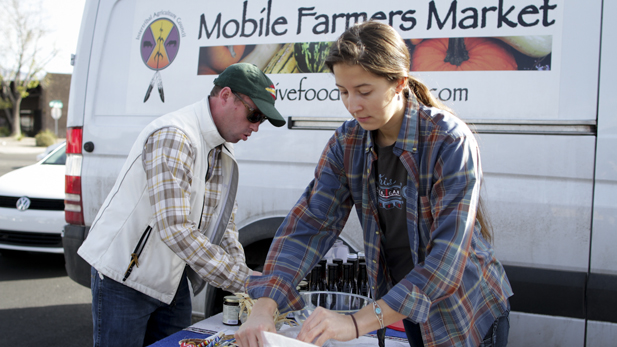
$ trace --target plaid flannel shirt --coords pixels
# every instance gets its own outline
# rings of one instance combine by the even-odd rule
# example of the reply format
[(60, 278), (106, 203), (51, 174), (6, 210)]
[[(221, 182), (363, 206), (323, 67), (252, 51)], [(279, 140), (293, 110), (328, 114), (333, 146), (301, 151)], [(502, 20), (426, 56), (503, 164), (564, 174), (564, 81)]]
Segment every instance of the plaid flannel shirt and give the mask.
[[(392, 284), (381, 247), (373, 162), (377, 160), (371, 132), (363, 130), (355, 120), (348, 121), (337, 130), (324, 149), (315, 172), (315, 177), (279, 228), (269, 252), (262, 277), (250, 276), (247, 285), (248, 293), (252, 298), (269, 297), (277, 302), (281, 311), (296, 310), (304, 306), (295, 288), (325, 254), (341, 232), (351, 210), (354, 205), (363, 229), (367, 268), (374, 298), (382, 298), (391, 308), (420, 324), (425, 346), (478, 346), (494, 320), (509, 308), (508, 299), (512, 292), (503, 267), (495, 257), (492, 247), (481, 235), (479, 223), (475, 223), (482, 175), (478, 148), (474, 136), (464, 122), (441, 110), (420, 106), (415, 97), (410, 96), (398, 138), (393, 150), (408, 172), (408, 186), (403, 193), (406, 200), (407, 230), (415, 268), (396, 285)], [(425, 244), (425, 261), (418, 261), (418, 251)]]
[(220, 163), (220, 146), (208, 153), (209, 170), (204, 199), (205, 204), (199, 229), (188, 217), (190, 213), (190, 187), (193, 179), (192, 175), (196, 152), (189, 139), (182, 131), (173, 127), (166, 127), (154, 132), (148, 139), (143, 151), (142, 161), (146, 174), (149, 193), (161, 239), (198, 274), (205, 280), (215, 286), (233, 292), (244, 292), (244, 282), (250, 272), (245, 263), (244, 251), (238, 239), (238, 233), (234, 220), (238, 202), (234, 202), (234, 209), (220, 246), (214, 245), (203, 235), (221, 198), (222, 169)]

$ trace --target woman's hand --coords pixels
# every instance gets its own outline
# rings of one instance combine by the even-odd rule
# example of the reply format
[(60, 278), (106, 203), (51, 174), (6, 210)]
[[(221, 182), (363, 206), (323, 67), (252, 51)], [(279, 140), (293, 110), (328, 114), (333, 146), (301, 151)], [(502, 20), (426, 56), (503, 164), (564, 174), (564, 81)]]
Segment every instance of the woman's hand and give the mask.
[(261, 340), (262, 336), (262, 331), (276, 332), (273, 315), (277, 307), (277, 305), (275, 301), (269, 298), (260, 298), (255, 303), (250, 315), (246, 321), (234, 335), (236, 339), (236, 344), (240, 347), (255, 347), (264, 346)]
[[(321, 346), (329, 339), (344, 341), (348, 341), (380, 328), (380, 324), (375, 313), (372, 305), (368, 305), (357, 312), (353, 315), (357, 324), (357, 327), (351, 316), (340, 314), (318, 306), (303, 324), (300, 332), (297, 338), (302, 341), (312, 343)], [(377, 301), (383, 312), (383, 322), (385, 326), (392, 324), (407, 317), (390, 308), (382, 299)]]
[(315, 310), (302, 325), (302, 327), (297, 339), (306, 342), (315, 344), (321, 346), (329, 339), (333, 339), (341, 341), (348, 341), (356, 338), (356, 329), (353, 321), (351, 317), (347, 315), (340, 314), (318, 306)]

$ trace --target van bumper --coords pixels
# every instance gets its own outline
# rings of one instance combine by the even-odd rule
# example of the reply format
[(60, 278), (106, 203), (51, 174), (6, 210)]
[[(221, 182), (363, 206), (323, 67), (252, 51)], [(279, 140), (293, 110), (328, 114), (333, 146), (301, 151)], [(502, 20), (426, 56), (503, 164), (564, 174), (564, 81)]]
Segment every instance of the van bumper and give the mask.
[(75, 225), (68, 224), (64, 226), (62, 234), (62, 243), (64, 250), (65, 265), (67, 273), (72, 280), (84, 286), (89, 288), (91, 283), (91, 266), (82, 257), (77, 254), (77, 251), (82, 244), (88, 234), (89, 228), (88, 226)]

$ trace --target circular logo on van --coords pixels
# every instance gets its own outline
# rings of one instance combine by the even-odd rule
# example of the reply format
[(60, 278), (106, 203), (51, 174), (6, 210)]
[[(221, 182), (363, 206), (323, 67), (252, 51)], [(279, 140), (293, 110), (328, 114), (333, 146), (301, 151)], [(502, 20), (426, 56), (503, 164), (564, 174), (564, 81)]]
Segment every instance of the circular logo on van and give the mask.
[(20, 198), (19, 198), (16, 204), (16, 208), (20, 211), (25, 211), (30, 207), (31, 201), (28, 197), (22, 197)]
[(162, 102), (165, 102), (164, 92), (162, 78), (160, 72), (171, 64), (178, 54), (180, 42), (180, 36), (178, 27), (174, 22), (167, 18), (159, 18), (150, 23), (144, 31), (140, 44), (140, 51), (142, 60), (147, 67), (155, 71), (147, 89), (143, 102), (145, 103), (149, 98), (154, 88), (156, 88)]
[(180, 43), (180, 37), (178, 28), (174, 22), (166, 18), (161, 18), (150, 23), (144, 32), (141, 39), (140, 48), (142, 60), (150, 69), (158, 71), (164, 69), (171, 64), (177, 55)]

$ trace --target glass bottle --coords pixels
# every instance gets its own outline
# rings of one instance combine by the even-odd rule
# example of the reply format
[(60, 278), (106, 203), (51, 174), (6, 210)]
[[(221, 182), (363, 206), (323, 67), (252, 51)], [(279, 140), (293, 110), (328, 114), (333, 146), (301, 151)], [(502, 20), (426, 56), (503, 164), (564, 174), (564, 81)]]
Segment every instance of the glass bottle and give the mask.
[(351, 273), (351, 277), (354, 283), (353, 283), (356, 288), (357, 288), (357, 279), (358, 265), (358, 261), (357, 254), (350, 254), (347, 259), (347, 263), (348, 263), (352, 264)]
[(320, 277), (319, 288), (320, 291), (326, 291), (328, 290), (327, 279), (327, 271), (328, 265), (329, 264), (325, 263), (321, 267)]
[(358, 257), (358, 262), (360, 263), (365, 262), (365, 256), (364, 252), (359, 252), (357, 253)]
[(343, 266), (344, 262), (343, 259), (338, 258), (334, 258), (336, 259), (333, 259), (333, 263), (338, 265), (336, 268), (337, 273), (335, 275), (337, 287), (340, 291), (342, 287), (343, 283)]
[(312, 291), (319, 291), (319, 284), (321, 280), (321, 275), (322, 269), (321, 265), (317, 264), (311, 271), (309, 278), (309, 290)]
[(334, 310), (338, 309), (336, 305), (338, 300), (336, 300), (337, 296), (336, 292), (338, 292), (337, 279), (336, 277), (338, 273), (338, 265), (333, 263), (334, 264), (328, 264), (327, 268), (328, 272), (328, 290), (332, 294), (327, 294), (326, 301), (326, 308), (329, 309)]
[[(321, 265), (322, 269), (322, 273), (323, 281), (325, 284), (327, 281), (327, 263), (328, 265), (327, 259), (324, 258), (320, 260), (318, 264)], [(327, 286), (325, 286), (322, 290), (327, 290)]]
[(365, 263), (359, 263), (358, 280), (358, 294), (368, 297), (371, 297), (370, 292), (370, 287), (369, 285), (367, 272), (366, 265)]
[(338, 264), (332, 263), (334, 264), (328, 264), (327, 267), (328, 274), (327, 283), (327, 289), (328, 291), (337, 292), (339, 287), (338, 286), (338, 277), (337, 279), (338, 271)]
[(341, 292), (347, 293), (356, 294), (355, 289), (353, 275), (353, 265), (355, 264), (347, 263), (343, 265), (343, 284), (341, 290)]

